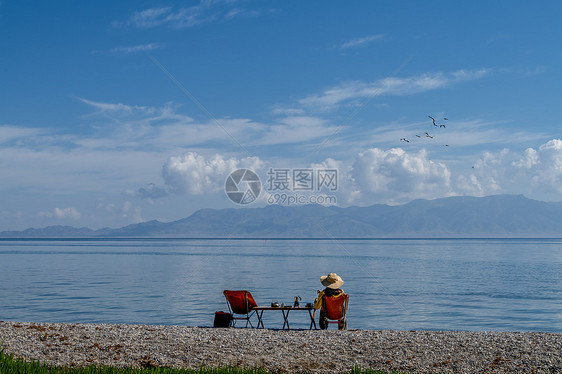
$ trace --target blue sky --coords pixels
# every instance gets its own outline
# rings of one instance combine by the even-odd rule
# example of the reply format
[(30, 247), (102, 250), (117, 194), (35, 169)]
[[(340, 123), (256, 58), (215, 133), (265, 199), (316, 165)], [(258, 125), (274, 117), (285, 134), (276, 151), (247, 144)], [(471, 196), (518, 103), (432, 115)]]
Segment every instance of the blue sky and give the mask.
[(248, 167), (261, 177), (264, 193), (251, 207), (267, 205), (265, 188), (268, 169), (337, 169), (338, 189), (333, 192), (339, 206), (405, 203), (414, 199), (464, 195), (483, 196), (508, 192), (546, 201), (562, 201), (562, 161), (560, 85), (562, 81), (561, 2), (534, 3), (519, 1), (476, 2), (360, 1), (356, 2), (212, 1), (159, 2), (149, 1), (92, 2), (0, 1), (0, 230), (10, 230), (59, 224), (93, 228), (114, 227), (155, 219), (169, 221), (185, 217), (202, 208), (238, 207), (224, 194), (224, 182), (231, 171)]

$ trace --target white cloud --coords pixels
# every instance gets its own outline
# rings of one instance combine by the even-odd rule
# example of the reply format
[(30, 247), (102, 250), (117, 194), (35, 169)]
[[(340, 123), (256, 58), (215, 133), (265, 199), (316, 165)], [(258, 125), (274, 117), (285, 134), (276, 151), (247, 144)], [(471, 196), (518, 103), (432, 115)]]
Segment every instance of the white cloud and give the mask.
[(59, 219), (66, 218), (79, 219), (80, 217), (80, 213), (75, 208), (71, 207), (69, 208), (55, 208), (54, 210), (54, 214), (56, 218), (61, 218)]
[(383, 202), (394, 203), (406, 201), (417, 198), (433, 198), (451, 195), (452, 191), (450, 183), (451, 173), (444, 163), (428, 159), (428, 154), (424, 149), (416, 153), (409, 153), (400, 148), (393, 148), (387, 151), (376, 148), (372, 148), (358, 155), (352, 167), (351, 173), (359, 195), (364, 202), (371, 203), (379, 203)]
[(346, 82), (336, 86), (327, 89), (319, 94), (311, 95), (298, 102), (305, 107), (310, 107), (322, 110), (332, 109), (342, 102), (360, 98), (367, 98), (384, 95), (409, 95), (444, 87), (460, 82), (469, 80), (478, 79), (489, 73), (488, 69), (480, 69), (478, 70), (460, 70), (450, 73), (428, 73), (406, 78), (390, 77), (371, 82), (364, 82), (358, 81)]
[[(79, 99), (97, 110), (89, 118), (99, 118), (100, 122), (99, 129), (102, 136), (96, 137), (82, 138), (75, 141), (82, 146), (92, 148), (115, 148), (119, 149), (128, 148), (146, 149), (148, 143), (154, 149), (163, 150), (196, 145), (214, 141), (219, 142), (233, 142), (226, 133), (217, 127), (214, 121), (196, 123), (191, 117), (178, 113), (178, 106), (169, 103), (161, 107), (130, 105), (119, 103), (103, 103), (80, 98)], [(246, 136), (240, 132), (248, 134), (255, 130), (257, 125), (246, 119), (224, 119), (219, 121), (222, 127), (237, 138)]]
[(232, 1), (201, 0), (197, 5), (177, 9), (170, 7), (154, 7), (135, 12), (126, 22), (115, 22), (114, 25), (119, 26), (132, 26), (143, 29), (165, 26), (176, 28), (186, 28), (193, 27), (208, 22), (219, 19), (229, 19), (241, 16), (255, 16), (259, 12), (238, 8), (231, 8)]
[(56, 207), (58, 208), (54, 208), (52, 212), (41, 212), (38, 214), (42, 217), (62, 219), (71, 219), (76, 220), (80, 219), (81, 216), (77, 209), (73, 207), (61, 208)]
[[(455, 195), (465, 195), (482, 196), (500, 193), (525, 193), (530, 196), (529, 191), (540, 189), (552, 193), (562, 193), (562, 141), (555, 139), (544, 144), (536, 151), (527, 150), (518, 159), (514, 153), (507, 149), (496, 152), (483, 152), (481, 157), (475, 161), (468, 173), (459, 168), (459, 160), (444, 161), (431, 159), (425, 149), (413, 152), (398, 148), (387, 149), (373, 148), (360, 153), (352, 160), (337, 160), (328, 158), (321, 162), (309, 164), (311, 169), (328, 168), (338, 170), (338, 190), (332, 193), (337, 195), (339, 205), (355, 204), (366, 205), (377, 203), (402, 203), (418, 198), (430, 199)], [(221, 191), (228, 173), (238, 168), (246, 167), (258, 172), (264, 168), (264, 162), (257, 158), (235, 159), (217, 155), (209, 158), (192, 151), (179, 156), (170, 157), (162, 169), (166, 187), (177, 194), (199, 195)], [(448, 163), (455, 165), (457, 169), (451, 169)], [(294, 167), (295, 165), (281, 165), (285, 167)], [(455, 184), (451, 183), (455, 175)], [(522, 169), (526, 175), (521, 175)]]
[[(356, 203), (360, 197), (360, 192), (354, 183), (351, 166), (346, 162), (329, 158), (319, 163), (312, 163), (309, 167), (315, 170), (336, 170), (337, 172), (336, 178), (337, 186), (337, 191), (331, 191), (330, 188), (324, 188), (321, 192), (330, 195), (336, 195), (338, 205), (343, 206)], [(320, 181), (316, 180), (318, 184)]]
[(126, 115), (130, 116), (134, 114), (143, 115), (153, 115), (158, 112), (162, 112), (162, 110), (154, 107), (147, 106), (129, 105), (121, 103), (107, 103), (94, 101), (79, 97), (77, 99), (90, 106), (97, 109), (97, 114)]
[(262, 168), (263, 163), (258, 157), (249, 157), (242, 159), (229, 158), (227, 159), (218, 154), (211, 158), (207, 158), (195, 152), (188, 152), (178, 156), (173, 156), (168, 159), (164, 165), (162, 172), (165, 183), (172, 191), (178, 194), (184, 194), (201, 195), (205, 193), (214, 193), (221, 190), (229, 173), (240, 168), (246, 168), (256, 171)]
[(265, 126), (264, 125), (259, 137), (255, 139), (254, 144), (265, 145), (295, 143), (302, 143), (328, 136), (332, 134), (337, 130), (336, 126), (332, 125), (326, 120), (317, 117), (307, 116), (288, 116), (278, 120), (276, 124)]
[(551, 158), (556, 159), (557, 163), (560, 159), (560, 151), (562, 151), (562, 141), (559, 139), (553, 139), (540, 146), (540, 151), (544, 151), (549, 154)]
[[(77, 98), (97, 110), (92, 116), (98, 116), (104, 123), (100, 125), (104, 132), (104, 136), (99, 138), (95, 137), (76, 140), (81, 146), (96, 148), (145, 148), (147, 143), (156, 148), (164, 149), (200, 145), (216, 147), (218, 143), (231, 145), (239, 149), (239, 144), (246, 145), (272, 145), (276, 144), (303, 143), (332, 134), (337, 129), (327, 121), (317, 117), (292, 114), (284, 116), (278, 119), (272, 124), (265, 124), (242, 118), (220, 118), (197, 123), (190, 117), (178, 113), (178, 107), (171, 104), (160, 107), (156, 107), (99, 102)], [(108, 118), (112, 121), (108, 129)]]
[(432, 160), (426, 150), (411, 152), (398, 147), (387, 150), (373, 148), (358, 154), (350, 167), (347, 161), (328, 160), (310, 167), (330, 167), (337, 168), (339, 185), (338, 198), (339, 203), (367, 205), (378, 203), (402, 203), (418, 198), (434, 198), (457, 195), (484, 196), (503, 193), (522, 194), (532, 198), (558, 200), (562, 190), (562, 140), (552, 139), (536, 149), (528, 148), (519, 155), (506, 148), (494, 152), (486, 151), (466, 170), (463, 158), (444, 161)]
[(351, 48), (362, 47), (374, 41), (379, 40), (383, 38), (383, 34), (378, 34), (376, 35), (371, 35), (359, 38), (356, 38), (351, 40), (344, 43), (339, 46), (340, 49), (346, 49)]
[(471, 173), (467, 175), (458, 175), (456, 188), (458, 192), (463, 195), (483, 196), (505, 192), (509, 192), (510, 187), (512, 184), (512, 172), (509, 167), (510, 152), (507, 148), (495, 153), (491, 152), (484, 152), (481, 158), (476, 161), (472, 167)]
[(482, 156), (474, 163), (469, 174), (459, 174), (456, 185), (457, 193), (462, 194), (481, 196), (500, 193), (523, 193), (529, 196), (535, 196), (542, 199), (549, 198), (559, 201), (559, 195), (562, 191), (562, 141), (558, 139), (553, 139), (541, 145), (538, 149), (527, 148), (519, 155), (512, 151), (504, 149), (498, 152), (483, 152)]
[(108, 51), (108, 52), (112, 53), (116, 53), (129, 54), (148, 51), (151, 51), (163, 48), (163, 45), (158, 43), (150, 43), (148, 44), (144, 44), (132, 46), (122, 46), (116, 47)]
[(456, 186), (459, 191), (462, 191), (461, 195), (480, 196), (485, 196), (485, 189), (484, 187), (476, 175), (473, 173), (468, 175), (460, 175), (457, 179)]
[(71, 149), (67, 149), (66, 140), (62, 145), (55, 136), (50, 136), (45, 139), (41, 139), (31, 146), (0, 147), (0, 173), (3, 178), (3, 188), (21, 190), (34, 195), (44, 194), (65, 195), (86, 194), (98, 191), (113, 191), (117, 193), (128, 187), (140, 185), (155, 178), (159, 177), (159, 171), (165, 156), (156, 152), (127, 149), (89, 148), (79, 145), (79, 138), (71, 138)]
[(532, 188), (540, 190), (549, 193), (562, 193), (562, 141), (559, 139), (552, 139), (539, 147), (539, 149), (528, 148), (518, 160), (511, 164), (523, 172), (524, 178), (530, 181)]
[(539, 157), (537, 151), (532, 148), (527, 148), (524, 152), (522, 156), (518, 161), (514, 161), (512, 164), (518, 168), (529, 169), (530, 169), (534, 166), (538, 165), (540, 162)]
[(302, 109), (298, 108), (285, 108), (279, 107), (272, 110), (272, 113), (276, 115), (284, 115), (291, 116), (297, 115), (302, 115), (306, 112)]
[[(158, 187), (153, 183), (149, 183), (144, 187), (139, 188), (134, 194), (144, 199), (156, 199), (168, 196), (168, 192), (166, 188)], [(125, 194), (129, 195), (131, 194), (129, 190), (125, 190)]]
[(323, 161), (319, 163), (314, 163), (310, 164), (310, 167), (314, 169), (338, 169), (342, 168), (342, 162), (331, 158), (328, 158)]
[(35, 128), (29, 128), (7, 125), (0, 125), (0, 144), (7, 143), (13, 141), (22, 140), (31, 137), (41, 135), (47, 133), (47, 131), (43, 129)]
[(229, 19), (237, 17), (254, 17), (259, 15), (259, 12), (258, 12), (254, 10), (249, 10), (240, 8), (236, 8), (227, 12), (225, 16), (226, 19)]
[(121, 207), (121, 218), (126, 219), (131, 219), (133, 222), (138, 223), (143, 222), (143, 219), (140, 207), (136, 207), (129, 201), (124, 201)]
[(162, 24), (166, 22), (166, 18), (172, 11), (171, 7), (155, 7), (135, 12), (131, 17), (127, 23), (127, 24), (135, 26), (139, 28), (149, 28), (157, 26)]

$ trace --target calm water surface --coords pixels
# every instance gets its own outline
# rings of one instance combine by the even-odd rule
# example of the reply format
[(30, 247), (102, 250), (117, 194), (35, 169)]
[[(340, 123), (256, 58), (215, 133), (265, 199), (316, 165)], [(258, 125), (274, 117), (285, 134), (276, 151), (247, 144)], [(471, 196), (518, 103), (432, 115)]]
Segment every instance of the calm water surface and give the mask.
[[(319, 276), (335, 271), (345, 279), (344, 290), (350, 294), (349, 328), (413, 330), (540, 331), (562, 332), (562, 239), (355, 240), (324, 241), (318, 240), (202, 240), (170, 239), (97, 240), (0, 240), (0, 320), (49, 322), (178, 324), (196, 326), (212, 326), (215, 311), (228, 309), (222, 293), (224, 289), (249, 289), (259, 304), (267, 305), (273, 300), (288, 303), (298, 294), (303, 302), (311, 302), (320, 288)], [(292, 312), (291, 327), (306, 328), (308, 324), (306, 312)], [(278, 328), (282, 326), (282, 317), (275, 312), (265, 315), (265, 327)]]

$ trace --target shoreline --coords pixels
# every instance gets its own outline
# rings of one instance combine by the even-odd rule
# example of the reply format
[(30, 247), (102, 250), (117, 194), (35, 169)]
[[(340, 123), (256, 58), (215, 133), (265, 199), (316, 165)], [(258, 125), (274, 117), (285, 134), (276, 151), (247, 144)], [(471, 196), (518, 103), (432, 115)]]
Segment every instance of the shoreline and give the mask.
[(349, 371), (355, 366), (380, 370), (430, 373), (437, 372), (471, 373), (480, 372), (524, 372), (547, 373), (562, 372), (562, 334), (543, 332), (474, 332), (466, 331), (322, 330), (284, 330), (148, 325), (13, 322), (0, 321), (0, 341), (5, 353), (30, 361), (36, 361), (58, 366), (96, 366), (134, 367), (163, 366), (196, 369), (200, 367), (258, 367), (291, 373), (339, 373)]

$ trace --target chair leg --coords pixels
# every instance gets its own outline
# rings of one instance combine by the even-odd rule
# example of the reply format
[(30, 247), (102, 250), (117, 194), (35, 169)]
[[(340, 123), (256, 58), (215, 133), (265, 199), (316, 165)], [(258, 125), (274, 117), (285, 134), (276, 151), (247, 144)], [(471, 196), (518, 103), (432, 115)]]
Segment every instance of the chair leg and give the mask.
[[(248, 313), (247, 320), (246, 328), (248, 324), (248, 322), (253, 329), (254, 327), (251, 321), (251, 317), (257, 312), (253, 311), (249, 314)], [(259, 329), (259, 325), (258, 323), (258, 327)]]
[(248, 323), (252, 328), (254, 328), (253, 323), (252, 325), (250, 318), (252, 317), (250, 316), (249, 315), (246, 319), (247, 323), (246, 321), (245, 329), (246, 328), (248, 327)]
[(325, 313), (321, 310), (320, 313), (319, 321), (319, 325), (320, 329), (327, 329), (328, 327), (328, 319)]
[(342, 318), (344, 319), (338, 321), (338, 329), (341, 330), (347, 330), (347, 320), (346, 318)]

